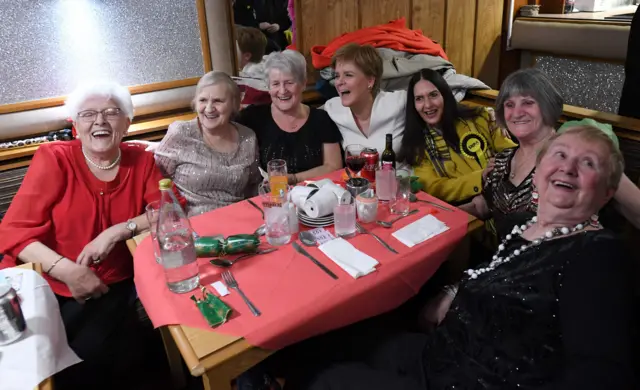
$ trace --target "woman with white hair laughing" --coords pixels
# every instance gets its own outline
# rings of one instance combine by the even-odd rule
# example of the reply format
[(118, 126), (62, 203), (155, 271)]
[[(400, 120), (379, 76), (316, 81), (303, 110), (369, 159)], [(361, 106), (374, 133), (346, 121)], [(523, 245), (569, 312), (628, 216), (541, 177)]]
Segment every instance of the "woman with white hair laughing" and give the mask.
[(301, 102), (306, 83), (306, 61), (303, 55), (296, 51), (286, 50), (270, 54), (265, 61), (265, 76), (271, 97), (271, 105), (249, 106), (241, 112), (239, 121), (255, 131), (260, 148), (260, 165), (264, 170), (269, 160), (282, 159), (286, 161), (289, 175), (289, 183), (293, 184), (332, 172), (342, 167), (342, 161), (340, 143), (342, 138), (337, 127), (325, 111), (309, 107)]
[(33, 158), (28, 171), (0, 226), (0, 253), (6, 254), (1, 266), (11, 266), (22, 262), (41, 263), (46, 280), (57, 297), (70, 346), (85, 362), (64, 370), (56, 380), (56, 388), (66, 378), (87, 388), (95, 388), (109, 378), (110, 372), (106, 367), (115, 360), (107, 351), (113, 351), (115, 335), (133, 309), (135, 295), (132, 258), (125, 244), (126, 240), (148, 227), (144, 211), (147, 204), (160, 198), (158, 182), (163, 177), (154, 162), (153, 155), (138, 147), (122, 143), (133, 117), (133, 105), (129, 91), (118, 84), (107, 82), (81, 86), (69, 96), (66, 105), (77, 132), (77, 140), (56, 142), (40, 145)]

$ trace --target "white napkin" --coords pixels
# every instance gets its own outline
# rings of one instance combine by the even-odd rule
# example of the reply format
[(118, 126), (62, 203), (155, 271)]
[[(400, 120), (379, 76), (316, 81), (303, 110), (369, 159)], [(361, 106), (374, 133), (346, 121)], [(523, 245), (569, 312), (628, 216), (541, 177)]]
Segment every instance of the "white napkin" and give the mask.
[(336, 238), (319, 246), (319, 249), (328, 257), (343, 269), (343, 270), (356, 279), (375, 271), (375, 267), (379, 264), (378, 261), (357, 249), (347, 241), (341, 238)]
[(318, 218), (332, 214), (334, 208), (338, 203), (338, 198), (329, 186), (325, 186), (321, 188), (304, 202), (303, 209), (308, 216), (312, 218)]
[(10, 344), (0, 346), (0, 367), (1, 389), (6, 390), (32, 390), (41, 382), (54, 374), (82, 361), (68, 346), (64, 325), (61, 318), (57, 301), (47, 282), (34, 271), (15, 268), (11, 268), (0, 271), (0, 277), (6, 276), (14, 278), (19, 274), (23, 275), (21, 286), (17, 292), (21, 299), (21, 307), (27, 323), (27, 329), (22, 338)]
[(435, 236), (449, 229), (449, 227), (441, 221), (434, 217), (434, 216), (430, 214), (396, 231), (392, 235), (401, 242), (409, 247), (412, 247), (425, 241), (430, 238)]
[(352, 197), (350, 192), (344, 188), (330, 181), (329, 183), (326, 183), (320, 188), (325, 189), (329, 189), (334, 192), (334, 193), (338, 199), (340, 204), (344, 204), (349, 202), (350, 201)]
[(307, 198), (312, 191), (319, 190), (315, 187), (301, 186), (295, 186), (290, 193), (291, 200), (298, 208), (302, 209)]
[(313, 185), (319, 188), (330, 188), (335, 194), (341, 204), (347, 203), (351, 198), (351, 193), (347, 190), (339, 185), (335, 184), (332, 180), (326, 178), (316, 181), (308, 182), (308, 185)]

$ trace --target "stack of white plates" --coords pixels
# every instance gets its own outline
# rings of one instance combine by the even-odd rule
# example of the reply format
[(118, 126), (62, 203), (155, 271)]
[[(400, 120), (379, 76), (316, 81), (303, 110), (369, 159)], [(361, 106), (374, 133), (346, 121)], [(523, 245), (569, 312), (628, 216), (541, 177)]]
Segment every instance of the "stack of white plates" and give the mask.
[(314, 218), (310, 217), (302, 210), (298, 208), (298, 218), (301, 224), (310, 227), (326, 227), (332, 225), (334, 222), (334, 215), (332, 214), (322, 217)]

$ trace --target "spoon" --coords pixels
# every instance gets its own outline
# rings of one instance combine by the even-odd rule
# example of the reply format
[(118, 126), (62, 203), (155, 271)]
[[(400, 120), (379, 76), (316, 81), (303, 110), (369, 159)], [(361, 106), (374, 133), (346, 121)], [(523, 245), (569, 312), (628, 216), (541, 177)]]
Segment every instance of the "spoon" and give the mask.
[(254, 233), (254, 235), (259, 236), (257, 237), (264, 236), (266, 232), (266, 226), (267, 225), (263, 224), (257, 228)]
[(311, 247), (315, 247), (316, 245), (316, 240), (312, 233), (308, 231), (303, 231), (299, 233), (299, 238), (302, 243), (307, 246)]
[(232, 260), (219, 258), (220, 259), (214, 259), (210, 260), (210, 263), (215, 266), (224, 267), (229, 267), (238, 261), (255, 255), (261, 255), (270, 253), (279, 249), (277, 248), (271, 248), (256, 252), (244, 254), (239, 256)]
[(442, 206), (434, 202), (429, 201), (425, 200), (417, 199), (417, 197), (415, 194), (411, 193), (410, 194), (410, 202), (422, 202), (426, 203), (443, 210), (452, 212), (453, 210), (449, 208)]
[(386, 228), (391, 228), (393, 223), (403, 218), (414, 214), (418, 212), (420, 210), (416, 209), (415, 209), (410, 211), (405, 215), (401, 215), (389, 221), (376, 221), (377, 224)]

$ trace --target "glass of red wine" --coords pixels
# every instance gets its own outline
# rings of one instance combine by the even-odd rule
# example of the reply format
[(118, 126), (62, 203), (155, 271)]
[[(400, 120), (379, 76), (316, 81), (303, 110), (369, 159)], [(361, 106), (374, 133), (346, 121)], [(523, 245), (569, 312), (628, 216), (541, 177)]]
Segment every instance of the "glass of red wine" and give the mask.
[(363, 146), (358, 144), (350, 144), (345, 149), (345, 159), (346, 165), (351, 172), (352, 172), (352, 176), (356, 176), (363, 168), (365, 164), (365, 158), (362, 156)]

